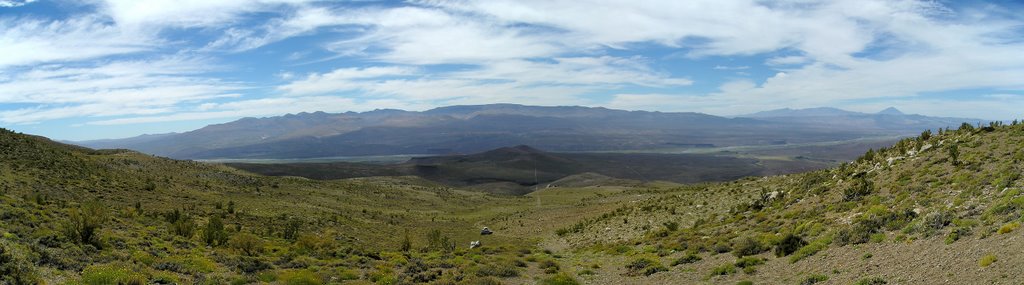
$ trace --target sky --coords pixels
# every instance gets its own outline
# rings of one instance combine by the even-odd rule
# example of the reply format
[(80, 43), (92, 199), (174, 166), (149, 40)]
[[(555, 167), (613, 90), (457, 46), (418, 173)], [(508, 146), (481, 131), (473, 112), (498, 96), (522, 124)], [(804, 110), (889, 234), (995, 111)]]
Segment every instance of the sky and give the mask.
[(632, 110), (696, 112), (732, 116), (779, 108), (833, 107), (871, 113), (893, 106), (906, 113), (1002, 120), (1024, 118), (1024, 4), (1013, 1), (950, 1), (804, 0), (782, 1), (668, 0), (664, 1), (522, 0), (446, 1), (167, 0), (0, 0), (0, 127), (65, 140), (116, 138), (152, 133), (180, 132), (246, 117), (263, 117), (313, 111), (338, 112), (383, 109), (425, 110), (440, 106), (497, 103), (596, 106)]

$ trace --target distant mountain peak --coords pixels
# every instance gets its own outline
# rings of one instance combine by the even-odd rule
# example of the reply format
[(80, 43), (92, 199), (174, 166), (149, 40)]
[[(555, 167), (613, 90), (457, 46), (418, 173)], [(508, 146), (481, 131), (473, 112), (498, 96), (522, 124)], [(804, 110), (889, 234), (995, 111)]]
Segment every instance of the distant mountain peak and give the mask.
[(889, 107), (885, 109), (877, 113), (877, 114), (884, 115), (904, 115), (904, 113), (894, 107)]

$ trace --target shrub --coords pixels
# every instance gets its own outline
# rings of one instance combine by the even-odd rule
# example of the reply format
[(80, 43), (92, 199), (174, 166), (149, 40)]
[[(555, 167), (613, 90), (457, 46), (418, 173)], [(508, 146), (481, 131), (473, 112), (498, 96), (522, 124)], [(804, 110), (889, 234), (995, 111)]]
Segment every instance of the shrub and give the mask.
[(979, 265), (982, 267), (986, 267), (997, 261), (997, 260), (996, 256), (992, 254), (990, 254), (983, 256), (979, 261)]
[(254, 256), (263, 252), (263, 244), (262, 240), (258, 237), (252, 234), (248, 233), (240, 233), (235, 235), (230, 239), (229, 243), (230, 247), (240, 251), (248, 256)]
[(154, 268), (186, 274), (201, 274), (213, 272), (216, 268), (216, 263), (200, 255), (192, 255), (188, 256), (175, 256), (169, 257), (163, 261), (156, 264)]
[(34, 265), (28, 261), (23, 251), (18, 249), (12, 244), (5, 241), (0, 241), (0, 284), (37, 284), (40, 279)]
[(507, 264), (489, 264), (478, 267), (476, 271), (476, 275), (482, 277), (491, 276), (508, 278), (509, 277), (515, 277), (519, 276), (519, 272), (517, 268), (513, 265)]
[(1017, 228), (1020, 227), (1020, 223), (1016, 222), (1012, 222), (1014, 223), (1009, 223), (1004, 225), (999, 228), (997, 232), (1000, 234), (1004, 234), (1012, 232)]
[(889, 283), (881, 277), (866, 277), (868, 278), (863, 278), (854, 283), (856, 285), (881, 285)]
[(312, 272), (308, 270), (296, 270), (292, 271), (285, 272), (278, 276), (278, 280), (279, 280), (281, 284), (292, 285), (318, 285), (323, 284), (321, 279)]
[(228, 236), (224, 229), (223, 224), (219, 215), (215, 214), (209, 220), (207, 224), (202, 233), (203, 239), (207, 245), (213, 246), (217, 246), (224, 245), (228, 240)]
[(951, 244), (957, 241), (964, 236), (966, 236), (970, 234), (971, 230), (969, 227), (959, 227), (954, 229), (946, 236), (945, 240), (945, 244)]
[(70, 209), (68, 213), (68, 220), (65, 226), (65, 235), (76, 242), (84, 244), (90, 244), (99, 247), (99, 231), (102, 225), (107, 219), (106, 210), (99, 202), (88, 202), (83, 204), (79, 207)]
[(830, 243), (832, 242), (830, 238), (825, 237), (816, 240), (807, 245), (802, 247), (795, 252), (790, 258), (790, 263), (794, 263), (807, 257), (812, 256), (818, 252), (827, 248)]
[(887, 237), (888, 236), (884, 233), (876, 233), (869, 236), (869, 240), (874, 243), (879, 243), (884, 242)]
[(117, 265), (107, 264), (109, 265), (97, 265), (86, 267), (82, 274), (82, 283), (89, 285), (103, 285), (112, 284), (135, 285), (143, 285), (147, 283), (145, 276), (133, 270)]
[(691, 252), (679, 258), (672, 262), (672, 266), (677, 266), (677, 265), (693, 263), (701, 260), (702, 259), (698, 254), (694, 253)]
[(843, 228), (839, 230), (835, 233), (835, 237), (834, 241), (840, 246), (850, 244), (858, 244), (867, 242), (869, 240), (873, 230), (859, 223), (852, 226)]
[(730, 263), (729, 264), (725, 264), (720, 266), (713, 269), (711, 273), (711, 276), (715, 276), (726, 275), (734, 274), (736, 271), (734, 264)]
[(456, 246), (454, 242), (448, 237), (442, 234), (440, 230), (434, 229), (427, 234), (427, 249), (432, 250), (436, 250), (446, 252), (450, 252), (454, 251)]
[(953, 214), (947, 211), (940, 211), (942, 210), (931, 213), (925, 217), (925, 224), (929, 227), (933, 229), (941, 229), (945, 227), (950, 224), (953, 220)]
[(190, 238), (194, 235), (195, 231), (196, 225), (192, 218), (187, 215), (183, 215), (173, 221), (171, 225), (172, 232), (177, 235), (186, 238)]
[(573, 277), (563, 273), (561, 273), (554, 276), (541, 280), (540, 285), (579, 285), (580, 283)]
[(807, 245), (807, 242), (802, 238), (796, 235), (789, 233), (782, 238), (776, 246), (774, 252), (777, 257), (787, 256), (795, 252), (801, 248)]
[(539, 268), (544, 270), (545, 273), (549, 274), (553, 274), (559, 272), (560, 268), (560, 265), (556, 262), (552, 260), (548, 259), (540, 262), (538, 265)]
[(740, 268), (744, 268), (753, 267), (759, 265), (764, 264), (765, 260), (766, 259), (755, 257), (745, 257), (739, 259), (735, 262), (735, 266)]
[(647, 276), (663, 271), (669, 270), (665, 267), (658, 261), (654, 259), (645, 257), (641, 257), (626, 265), (627, 272), (626, 275), (631, 276), (637, 276), (642, 275)]
[(300, 229), (303, 224), (302, 220), (298, 218), (292, 218), (287, 220), (286, 224), (282, 233), (282, 238), (289, 240), (294, 240), (298, 238)]
[(234, 267), (243, 273), (247, 274), (251, 274), (272, 268), (270, 264), (256, 257), (246, 256), (238, 256), (233, 262)]
[(803, 280), (798, 284), (803, 285), (811, 285), (826, 281), (830, 278), (829, 277), (825, 275), (816, 274), (814, 275), (809, 276)]
[(868, 180), (864, 175), (860, 175), (852, 184), (847, 187), (843, 189), (843, 201), (852, 201), (857, 200), (872, 193), (874, 187), (872, 182)]
[(667, 230), (671, 232), (678, 230), (679, 224), (679, 223), (674, 221), (670, 221), (665, 223), (664, 224)]
[(479, 277), (475, 278), (472, 278), (458, 284), (473, 285), (502, 285), (501, 281), (493, 277)]
[(742, 237), (737, 240), (734, 245), (733, 250), (733, 254), (738, 257), (758, 254), (767, 250), (765, 246), (758, 241), (752, 238), (748, 237)]

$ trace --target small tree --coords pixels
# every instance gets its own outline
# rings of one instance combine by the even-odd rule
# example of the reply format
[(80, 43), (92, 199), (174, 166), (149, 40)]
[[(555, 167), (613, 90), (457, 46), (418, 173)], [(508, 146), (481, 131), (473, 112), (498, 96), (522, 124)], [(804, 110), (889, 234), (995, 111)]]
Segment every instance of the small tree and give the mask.
[(952, 143), (948, 148), (948, 154), (949, 154), (952, 165), (956, 166), (960, 165), (959, 156), (959, 151), (958, 146), (956, 143)]
[(25, 254), (23, 250), (21, 250), (14, 244), (7, 241), (0, 240), (0, 284), (41, 284), (39, 276), (34, 265)]
[(65, 235), (76, 242), (86, 244), (91, 244), (98, 247), (100, 245), (98, 235), (98, 233), (102, 225), (107, 219), (106, 210), (100, 203), (95, 202), (87, 202), (79, 207), (70, 209), (68, 215), (68, 221), (65, 225)]
[(733, 250), (733, 254), (738, 257), (741, 257), (751, 255), (755, 255), (768, 250), (764, 245), (757, 240), (750, 237), (742, 237), (736, 240)]
[(298, 237), (303, 221), (297, 218), (292, 218), (287, 221), (284, 228), (282, 235), (283, 238), (289, 240), (294, 240)]
[(787, 256), (795, 252), (808, 243), (799, 236), (795, 235), (791, 233), (789, 233), (783, 237), (776, 246), (774, 252), (777, 257)]
[(851, 185), (850, 185), (843, 189), (843, 201), (853, 201), (870, 194), (873, 192), (874, 186), (872, 182), (866, 178), (866, 174), (859, 174), (856, 179), (852, 181)]
[(214, 214), (210, 219), (207, 224), (203, 231), (202, 236), (207, 245), (214, 246), (224, 245), (227, 242), (228, 238), (227, 234), (224, 229), (222, 221), (218, 214)]
[(230, 247), (240, 251), (244, 254), (248, 256), (254, 256), (263, 252), (263, 244), (262, 240), (258, 237), (252, 234), (248, 233), (240, 233), (235, 235), (230, 239), (229, 243)]
[(177, 220), (171, 223), (172, 232), (177, 235), (187, 238), (191, 238), (195, 232), (196, 224), (190, 216), (186, 215), (181, 215)]
[(406, 230), (403, 240), (401, 244), (401, 248), (400, 248), (402, 252), (409, 252), (412, 248), (412, 244), (408, 233)]
[(441, 251), (448, 252), (454, 251), (456, 245), (448, 236), (442, 235), (441, 230), (435, 229), (428, 233), (427, 237), (428, 249), (433, 250), (437, 250)]

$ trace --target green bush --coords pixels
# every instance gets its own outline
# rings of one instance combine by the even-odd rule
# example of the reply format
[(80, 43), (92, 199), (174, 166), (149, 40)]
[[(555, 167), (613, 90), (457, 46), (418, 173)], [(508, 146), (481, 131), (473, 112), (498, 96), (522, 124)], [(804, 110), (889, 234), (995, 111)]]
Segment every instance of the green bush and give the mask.
[(293, 218), (287, 220), (285, 224), (284, 229), (282, 233), (282, 238), (289, 240), (294, 240), (298, 238), (301, 228), (304, 223), (301, 219), (293, 217)]
[(542, 285), (579, 285), (580, 283), (573, 277), (563, 273), (561, 273), (554, 276), (543, 279), (540, 283)]
[(629, 263), (626, 267), (627, 271), (626, 275), (633, 276), (637, 276), (642, 275), (647, 276), (663, 271), (669, 270), (665, 267), (658, 261), (652, 258), (642, 257)]
[(490, 276), (501, 277), (506, 278), (519, 276), (519, 272), (517, 268), (513, 265), (509, 264), (486, 264), (488, 265), (483, 265), (477, 268), (476, 275), (481, 277)]
[(795, 252), (789, 259), (790, 263), (794, 263), (799, 261), (807, 257), (812, 256), (817, 253), (829, 247), (827, 246), (832, 243), (832, 240), (826, 237), (816, 240), (802, 247)]
[(1012, 232), (1016, 229), (1020, 227), (1020, 223), (1016, 222), (1011, 222), (1013, 223), (1008, 223), (1000, 227), (997, 232), (1000, 234), (1004, 234)]
[(67, 237), (79, 243), (86, 244), (90, 244), (99, 247), (99, 232), (102, 225), (107, 219), (107, 215), (105, 207), (98, 202), (87, 202), (77, 208), (73, 208), (68, 211), (68, 219), (64, 226), (64, 232)]
[(666, 228), (669, 232), (673, 232), (679, 229), (679, 223), (674, 221), (670, 221), (665, 223), (664, 224)]
[(997, 257), (993, 254), (989, 254), (984, 256), (979, 260), (979, 266), (984, 267), (986, 267), (992, 264), (997, 261)]
[(757, 240), (750, 237), (743, 237), (738, 239), (735, 243), (733, 247), (733, 254), (738, 257), (740, 257), (759, 254), (769, 249)]
[(735, 266), (740, 268), (744, 268), (753, 267), (759, 265), (764, 264), (765, 260), (766, 259), (755, 257), (745, 257), (739, 259), (735, 262)]
[(863, 278), (854, 283), (856, 285), (881, 285), (889, 283), (884, 279), (880, 277), (866, 277), (868, 278)]
[(685, 264), (694, 263), (701, 260), (702, 258), (698, 255), (695, 253), (691, 252), (673, 261), (671, 265), (674, 266)]
[(278, 280), (283, 284), (290, 285), (318, 285), (323, 284), (322, 280), (312, 272), (308, 270), (295, 270), (289, 271), (283, 273), (278, 276)]
[(731, 263), (727, 264), (725, 264), (720, 266), (713, 269), (711, 273), (711, 276), (727, 275), (734, 274), (736, 271), (736, 267)]
[(861, 175), (856, 179), (847, 187), (843, 189), (843, 201), (852, 201), (857, 200), (872, 193), (874, 187), (872, 182), (867, 179), (864, 175)]
[(187, 215), (183, 215), (171, 223), (171, 229), (173, 233), (179, 236), (186, 238), (190, 238), (194, 235), (195, 231), (196, 225), (192, 218)]
[(219, 214), (215, 214), (208, 220), (207, 224), (202, 233), (202, 237), (204, 241), (207, 245), (214, 246), (218, 246), (226, 244), (228, 240), (228, 236), (224, 228)]
[(87, 267), (82, 274), (82, 283), (88, 285), (106, 285), (111, 284), (134, 285), (142, 285), (147, 284), (147, 280), (145, 276), (131, 269), (118, 265), (108, 264), (106, 265), (95, 265)]
[(262, 240), (258, 237), (252, 234), (248, 233), (240, 233), (234, 235), (229, 242), (230, 247), (240, 251), (244, 254), (248, 256), (254, 256), (263, 252), (263, 244)]
[(782, 238), (776, 246), (774, 252), (777, 257), (787, 256), (795, 252), (801, 248), (807, 245), (807, 242), (802, 238), (796, 235), (789, 233)]
[(4, 241), (0, 241), (0, 284), (36, 284), (41, 280), (34, 265), (28, 261), (23, 250), (17, 249), (15, 245)]
[(803, 285), (811, 285), (826, 281), (830, 278), (829, 277), (825, 275), (816, 274), (814, 275), (809, 276), (803, 280), (798, 284)]
[(834, 240), (840, 246), (851, 244), (857, 244), (864, 243), (870, 240), (870, 236), (874, 230), (862, 224), (858, 223), (841, 229), (836, 232)]

